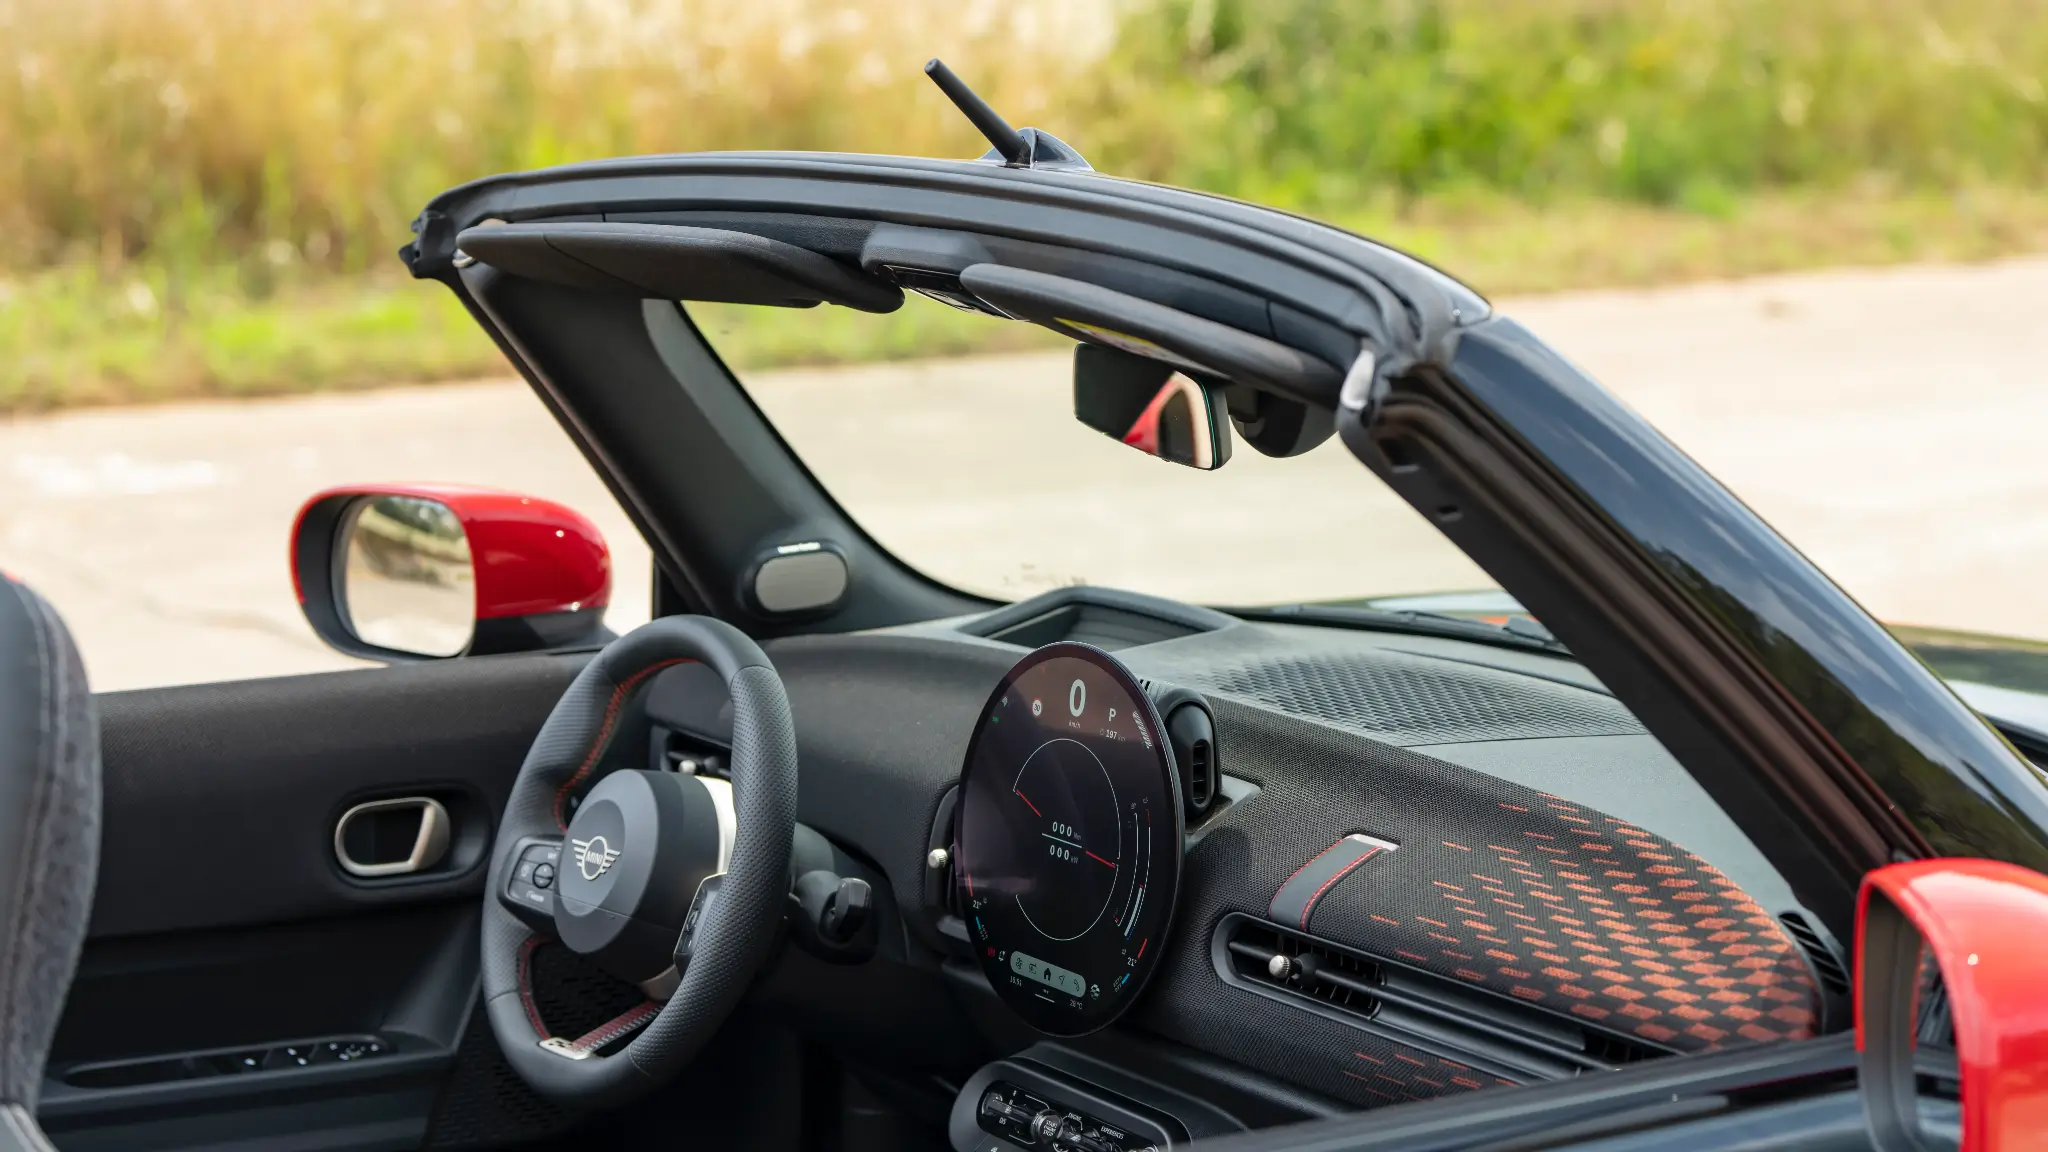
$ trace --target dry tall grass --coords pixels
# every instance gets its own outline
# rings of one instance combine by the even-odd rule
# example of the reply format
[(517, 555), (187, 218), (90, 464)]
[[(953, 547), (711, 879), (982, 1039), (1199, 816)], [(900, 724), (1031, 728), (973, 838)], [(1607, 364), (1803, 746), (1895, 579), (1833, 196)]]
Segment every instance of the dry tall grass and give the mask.
[(1102, 43), (1108, 23), (1096, 9), (1077, 2), (957, 0), (0, 0), (0, 205), (0, 261), (18, 267), (86, 256), (108, 267), (147, 249), (154, 260), (206, 265), (242, 251), (353, 269), (384, 262), (425, 198), (454, 183), (496, 172), (613, 154), (736, 148), (789, 148), (961, 155), (977, 152), (977, 138), (920, 74), (925, 58), (941, 54), (1021, 124), (1042, 113), (1085, 61), (1058, 48)]
[(203, 266), (233, 260), (353, 269), (382, 264), (425, 198), (475, 176), (593, 156), (680, 150), (781, 147), (964, 156), (981, 143), (919, 73), (924, 58), (942, 54), (1014, 119), (1058, 130), (1105, 169), (1342, 214), (1379, 195), (1432, 196), (1479, 187), (1522, 199), (1609, 197), (1719, 211), (1750, 190), (1870, 184), (1925, 190), (1985, 181), (2034, 189), (2048, 182), (2048, 0), (0, 0), (0, 180), (0, 267), (40, 266), (85, 256), (108, 268), (147, 250), (154, 262)]

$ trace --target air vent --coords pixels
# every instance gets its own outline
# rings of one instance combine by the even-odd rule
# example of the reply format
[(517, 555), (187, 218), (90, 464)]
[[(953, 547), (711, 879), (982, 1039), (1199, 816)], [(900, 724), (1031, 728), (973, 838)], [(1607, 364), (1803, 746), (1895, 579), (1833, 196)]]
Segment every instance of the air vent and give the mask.
[(1201, 739), (1192, 743), (1189, 752), (1187, 807), (1197, 812), (1205, 811), (1211, 802), (1215, 790), (1213, 744), (1211, 740)]
[(1836, 996), (1846, 996), (1850, 989), (1849, 979), (1840, 962), (1818, 933), (1800, 913), (1788, 912), (1779, 917), (1780, 922), (1807, 956), (1817, 978), (1825, 990)]
[(1566, 1079), (1588, 1071), (1607, 1070), (1669, 1054), (1641, 1041), (1596, 1030), (1432, 974), (1241, 914), (1230, 914), (1219, 926), (1211, 950), (1218, 972), (1229, 983), (1296, 1004), (1372, 1033), (1517, 1082)]
[(1331, 1004), (1363, 1020), (1371, 1020), (1382, 1007), (1376, 992), (1383, 982), (1382, 968), (1368, 959), (1320, 945), (1316, 940), (1246, 920), (1230, 935), (1227, 944), (1235, 972), (1242, 979), (1285, 990), (1293, 994)]

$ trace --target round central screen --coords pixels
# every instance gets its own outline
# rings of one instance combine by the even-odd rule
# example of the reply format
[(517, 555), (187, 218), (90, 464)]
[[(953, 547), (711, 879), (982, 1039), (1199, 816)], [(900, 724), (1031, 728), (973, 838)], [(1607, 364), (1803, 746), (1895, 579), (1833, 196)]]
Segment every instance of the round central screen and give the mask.
[(1005, 675), (980, 717), (964, 768), (956, 820), (956, 881), (978, 958), (998, 995), (1028, 1022), (1048, 1034), (1075, 1035), (1103, 1027), (1128, 1008), (1158, 962), (1176, 901), (1182, 858), (1183, 821), (1178, 779), (1156, 710), (1131, 674), (1109, 655), (1084, 644), (1059, 643), (1036, 650)]

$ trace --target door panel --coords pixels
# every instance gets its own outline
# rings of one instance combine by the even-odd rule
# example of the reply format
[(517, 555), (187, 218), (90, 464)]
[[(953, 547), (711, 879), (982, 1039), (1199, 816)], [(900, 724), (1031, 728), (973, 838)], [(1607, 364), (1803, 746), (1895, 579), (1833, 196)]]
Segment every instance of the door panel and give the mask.
[(114, 693), (99, 697), (104, 765), (103, 854), (90, 938), (280, 922), (465, 896), (481, 898), (482, 857), (423, 876), (360, 881), (341, 872), (332, 850), (334, 823), (355, 802), (387, 796), (442, 794), (469, 799), (470, 811), (453, 810), (456, 844), (479, 824), (488, 834), (539, 724), (588, 657), (543, 655), (482, 658), (315, 675)]
[[(476, 996), (476, 923), (489, 839), (531, 740), (587, 655), (498, 656), (319, 675), (116, 693), (99, 697), (105, 777), (103, 850), (91, 932), (54, 1047), (40, 1115), (61, 1149), (302, 1147), (368, 1149), (420, 1147), (455, 1065), (494, 1062), (494, 1048), (463, 1043)], [(360, 878), (345, 874), (335, 856), (335, 822), (363, 800), (431, 795), (446, 807), (453, 827), (443, 861), (418, 875)], [(513, 1081), (507, 1103), (518, 1110), (534, 1104)]]

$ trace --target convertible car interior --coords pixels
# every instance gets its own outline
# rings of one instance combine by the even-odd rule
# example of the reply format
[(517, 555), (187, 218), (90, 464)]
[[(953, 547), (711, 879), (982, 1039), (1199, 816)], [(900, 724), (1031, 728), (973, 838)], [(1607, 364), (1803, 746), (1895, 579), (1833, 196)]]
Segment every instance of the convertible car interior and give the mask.
[[(2048, 857), (2039, 769), (1709, 476), (1535, 338), (1437, 270), (1345, 232), (1261, 208), (1103, 177), (1047, 133), (1011, 129), (939, 67), (933, 71), (995, 145), (977, 162), (788, 153), (647, 157), (490, 178), (436, 197), (402, 255), (412, 273), (453, 290), (583, 450), (655, 553), (653, 621), (614, 636), (608, 549), (588, 519), (549, 500), (404, 478), (311, 494), (289, 540), (298, 600), (323, 641), (384, 668), (100, 695), (105, 786), (95, 893), (69, 998), (49, 976), (30, 1014), (64, 1003), (37, 1090), (8, 1055), (9, 1115), (64, 1149), (670, 1148), (1146, 1152), (1220, 1138), (1217, 1148), (1585, 1147), (1655, 1127), (1670, 1147), (1868, 1147), (1854, 1038), (1858, 884), (1892, 861), (1970, 854), (2039, 867)], [(1349, 481), (1290, 495), (1330, 505), (1391, 495), (1504, 591), (1473, 612), (1445, 600), (1203, 604), (1145, 592), (1064, 583), (1007, 603), (926, 577), (857, 521), (863, 506), (720, 358), (712, 317), (742, 307), (803, 319), (893, 313), (907, 296), (1068, 339), (1074, 443), (1101, 441), (1194, 491), (1227, 469), (1262, 476), (1341, 457)], [(1957, 1140), (1961, 1093), (1940, 967), (1903, 974), (1915, 1012), (1906, 1104), (1936, 1142)], [(1175, 569), (1198, 573), (1232, 545), (1229, 517), (1197, 496), (1155, 509), (1187, 523)], [(988, 505), (977, 517), (1064, 517), (1045, 536), (1115, 528), (1042, 502)], [(407, 629), (452, 601), (457, 629)], [(962, 458), (1012, 449), (997, 427)]]

